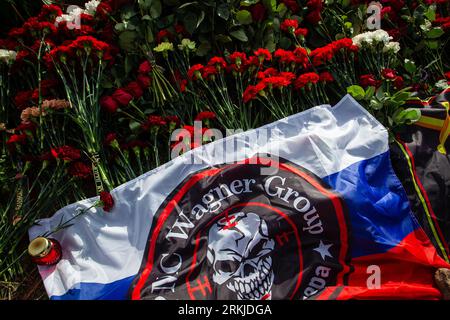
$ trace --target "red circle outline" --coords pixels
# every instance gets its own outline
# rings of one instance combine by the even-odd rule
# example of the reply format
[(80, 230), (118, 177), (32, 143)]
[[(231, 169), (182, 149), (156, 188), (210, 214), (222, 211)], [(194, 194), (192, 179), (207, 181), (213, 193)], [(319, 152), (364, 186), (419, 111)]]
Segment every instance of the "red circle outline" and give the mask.
[(147, 257), (147, 262), (132, 291), (131, 300), (139, 300), (141, 291), (153, 268), (155, 251), (157, 239), (165, 222), (177, 204), (191, 187), (201, 180), (206, 177), (213, 176), (228, 168), (243, 164), (263, 164), (261, 160), (266, 160), (271, 166), (291, 172), (301, 177), (323, 194), (331, 200), (335, 210), (340, 228), (340, 239), (341, 245), (340, 247), (339, 262), (343, 268), (337, 275), (337, 285), (343, 285), (343, 277), (351, 268), (345, 263), (345, 259), (348, 247), (348, 241), (347, 228), (343, 208), (338, 196), (326, 189), (313, 178), (304, 172), (287, 164), (279, 162), (269, 158), (254, 157), (232, 164), (226, 165), (220, 168), (208, 169), (193, 175), (179, 190), (162, 211), (159, 217), (155, 228), (150, 239), (150, 246)]

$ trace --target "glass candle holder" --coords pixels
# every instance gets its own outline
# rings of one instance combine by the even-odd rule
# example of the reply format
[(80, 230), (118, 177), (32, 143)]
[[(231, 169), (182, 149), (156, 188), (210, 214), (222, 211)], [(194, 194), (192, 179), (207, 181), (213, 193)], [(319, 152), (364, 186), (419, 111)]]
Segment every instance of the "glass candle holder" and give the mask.
[(45, 265), (49, 266), (57, 264), (61, 260), (62, 256), (62, 251), (61, 246), (57, 240), (49, 238), (39, 237), (30, 242), (28, 249), (28, 253), (30, 254), (32, 261), (39, 265)]

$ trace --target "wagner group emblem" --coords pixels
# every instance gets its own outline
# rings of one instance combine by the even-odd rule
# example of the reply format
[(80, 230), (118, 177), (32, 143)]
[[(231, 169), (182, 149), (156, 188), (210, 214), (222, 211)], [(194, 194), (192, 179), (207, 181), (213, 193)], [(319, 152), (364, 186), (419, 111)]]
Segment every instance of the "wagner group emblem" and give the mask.
[[(190, 175), (168, 196), (155, 215), (140, 270), (130, 289), (130, 298), (135, 299), (227, 299), (250, 300), (281, 299), (302, 299), (314, 297), (325, 287), (345, 285), (347, 276), (351, 269), (349, 265), (349, 234), (347, 219), (347, 208), (341, 198), (310, 172), (285, 160), (260, 157), (256, 157), (238, 163), (209, 168)], [(263, 176), (261, 168), (272, 167), (276, 169), (273, 174)]]

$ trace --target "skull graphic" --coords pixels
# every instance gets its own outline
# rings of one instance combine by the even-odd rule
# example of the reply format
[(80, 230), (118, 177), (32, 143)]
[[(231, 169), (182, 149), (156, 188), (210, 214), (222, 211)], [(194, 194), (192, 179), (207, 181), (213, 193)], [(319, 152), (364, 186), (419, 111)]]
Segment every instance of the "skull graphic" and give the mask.
[(264, 296), (271, 293), (274, 276), (272, 269), (272, 259), (271, 254), (274, 248), (275, 244), (274, 240), (268, 237), (268, 228), (266, 222), (257, 214), (240, 212), (221, 219), (213, 225), (209, 231), (208, 238), (208, 247), (207, 258), (213, 269), (213, 281), (219, 285), (225, 285), (230, 290), (236, 293), (239, 300), (259, 300)]

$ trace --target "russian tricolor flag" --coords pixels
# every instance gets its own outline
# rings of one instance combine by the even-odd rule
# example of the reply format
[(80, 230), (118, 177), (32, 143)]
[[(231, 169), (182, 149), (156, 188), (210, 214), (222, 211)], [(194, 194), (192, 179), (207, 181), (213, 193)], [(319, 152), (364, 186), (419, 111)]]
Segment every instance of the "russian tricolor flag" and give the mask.
[[(335, 106), (321, 105), (254, 130), (234, 135), (195, 149), (113, 190), (115, 207), (109, 214), (96, 207), (76, 220), (74, 225), (53, 235), (63, 246), (63, 258), (56, 266), (38, 268), (51, 299), (236, 299), (240, 300), (285, 299), (437, 299), (442, 296), (433, 283), (435, 268), (450, 267), (438, 255), (411, 212), (405, 192), (390, 165), (387, 130), (348, 94)], [(98, 199), (92, 198), (67, 206), (48, 219), (43, 219), (29, 231), (31, 239), (53, 230), (60, 222), (69, 220), (78, 210), (91, 207)]]

